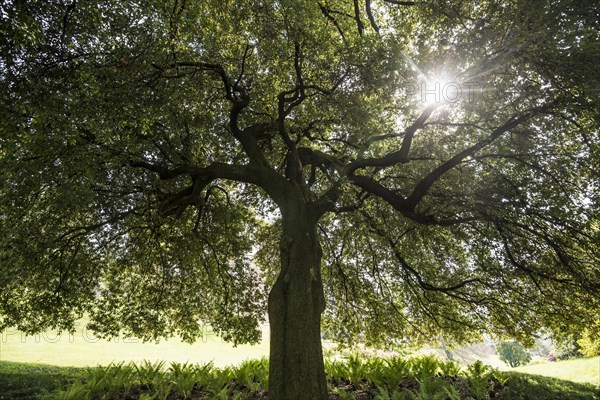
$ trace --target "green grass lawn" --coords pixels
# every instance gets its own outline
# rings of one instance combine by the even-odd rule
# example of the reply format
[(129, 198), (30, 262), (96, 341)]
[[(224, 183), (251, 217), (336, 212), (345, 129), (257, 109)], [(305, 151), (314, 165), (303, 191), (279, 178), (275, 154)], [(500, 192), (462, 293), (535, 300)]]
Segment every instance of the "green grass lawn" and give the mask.
[(28, 363), (37, 363), (61, 366), (82, 367), (99, 365), (107, 365), (112, 362), (128, 361), (139, 362), (145, 359), (155, 361), (203, 363), (213, 361), (216, 366), (224, 366), (232, 364), (237, 364), (246, 359), (257, 359), (268, 355), (269, 348), (268, 333), (268, 327), (263, 328), (263, 339), (260, 344), (254, 346), (242, 345), (235, 347), (209, 332), (195, 343), (190, 345), (175, 338), (154, 342), (144, 343), (140, 340), (119, 338), (115, 341), (100, 340), (84, 329), (82, 324), (73, 335), (66, 334), (58, 335), (54, 332), (43, 335), (27, 336), (15, 331), (2, 332), (0, 340), (0, 361), (10, 361)]
[(600, 387), (600, 356), (595, 358), (577, 359), (555, 362), (548, 362), (540, 364), (528, 365), (511, 369), (511, 371), (557, 378), (580, 383), (589, 383)]
[(42, 399), (59, 388), (63, 388), (72, 383), (83, 375), (83, 370), (75, 368), (54, 366), (37, 364), (27, 364), (4, 361), (0, 361), (0, 400), (35, 400)]

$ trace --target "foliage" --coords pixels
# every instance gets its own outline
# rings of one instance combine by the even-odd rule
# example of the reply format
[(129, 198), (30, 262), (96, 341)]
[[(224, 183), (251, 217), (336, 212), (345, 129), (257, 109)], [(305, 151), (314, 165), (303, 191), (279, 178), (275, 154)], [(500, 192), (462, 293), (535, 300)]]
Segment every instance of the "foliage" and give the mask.
[(516, 341), (506, 341), (500, 342), (497, 346), (497, 352), (499, 356), (500, 360), (506, 363), (511, 367), (517, 367), (521, 365), (524, 365), (531, 361), (531, 355), (521, 344)]
[(460, 373), (462, 369), (460, 365), (456, 362), (449, 360), (447, 361), (441, 362), (439, 365), (439, 369), (442, 375), (449, 376), (455, 376), (459, 374)]
[(594, 324), (587, 328), (582, 332), (581, 337), (577, 342), (580, 347), (580, 351), (584, 356), (589, 357), (600, 356), (600, 320), (597, 320)]
[(485, 365), (479, 360), (467, 367), (467, 374), (469, 377), (468, 386), (474, 394), (476, 399), (485, 399), (489, 397), (489, 394), (493, 387), (493, 381), (489, 378), (494, 377), (493, 370), (489, 366)]
[[(162, 2), (58, 5), (41, 2), (12, 2), (6, 5), (1, 57), (2, 147), (2, 277), (18, 278), (3, 283), (3, 324), (33, 331), (52, 325), (67, 327), (84, 309), (92, 312), (94, 330), (109, 335), (121, 328), (147, 338), (178, 332), (191, 340), (198, 335), (197, 319), (211, 323), (219, 333), (239, 342), (256, 341), (256, 322), (264, 315), (266, 291), (246, 256), (263, 227), (276, 235), (282, 225), (263, 226), (255, 217), (270, 214), (274, 205), (248, 184), (269, 185), (225, 165), (241, 165), (260, 156), (271, 167), (265, 176), (286, 175), (278, 166), (288, 160), (290, 134), (312, 197), (333, 200), (322, 220), (327, 296), (326, 328), (338, 339), (351, 339), (359, 330), (382, 340), (385, 331), (404, 332), (416, 339), (437, 320), (458, 337), (469, 336), (464, 328), (486, 324), (516, 334), (555, 322), (544, 307), (555, 302), (571, 308), (561, 316), (583, 320), (597, 295), (597, 255), (587, 243), (597, 235), (596, 151), (597, 92), (583, 90), (597, 84), (596, 61), (599, 45), (590, 8), (564, 0), (559, 5), (491, 2), (472, 8), (467, 1), (453, 9), (418, 7), (408, 14), (387, 3), (387, 35), (354, 34), (351, 21), (332, 23), (315, 4), (243, 3), (229, 10), (220, 2), (166, 7)], [(406, 91), (399, 77), (414, 80), (413, 65), (430, 75), (441, 68), (462, 79), (474, 74), (497, 88), (493, 95), (426, 111)], [(276, 275), (276, 240), (263, 240), (261, 267)], [(410, 158), (398, 151), (397, 140), (409, 126), (425, 132), (403, 141)], [(289, 114), (277, 115), (278, 93), (298, 98), (298, 104), (283, 100)], [(559, 284), (564, 274), (577, 284), (565, 299)], [(535, 316), (540, 320), (514, 325), (506, 315)], [(370, 309), (380, 320), (358, 319), (357, 309)], [(420, 325), (418, 329), (402, 318), (393, 318), (398, 308)], [(528, 289), (515, 291), (504, 273)], [(473, 303), (489, 308), (484, 314), (471, 311)], [(516, 298), (510, 304), (497, 301), (509, 293)], [(359, 213), (336, 213), (359, 204)], [(569, 3), (571, 13), (565, 18), (559, 11)], [(286, 125), (286, 133), (276, 131), (277, 120)], [(411, 195), (418, 207), (402, 204)], [(392, 287), (402, 289), (378, 298)], [(575, 43), (565, 50), (558, 43)], [(515, 89), (509, 97), (502, 88)]]
[[(376, 375), (381, 374), (387, 379), (394, 376), (394, 372), (386, 367), (379, 369), (373, 366), (391, 365), (430, 365), (436, 359), (428, 357), (405, 360), (371, 359), (328, 362), (327, 373), (330, 378), (331, 392), (335, 399), (357, 399), (357, 393), (369, 393), (369, 399), (388, 400), (425, 400), (440, 399), (451, 400), (465, 398), (484, 400), (492, 398), (533, 400), (542, 398), (551, 400), (564, 398), (583, 399), (594, 399), (594, 389), (590, 386), (578, 385), (550, 378), (498, 372), (478, 362), (470, 366), (460, 376), (440, 374), (445, 362), (437, 359), (438, 369), (430, 376), (423, 375), (424, 369), (418, 366), (419, 377), (405, 370), (397, 386), (383, 386), (376, 384), (381, 378)], [(250, 371), (266, 371), (267, 360), (250, 360), (241, 366), (216, 369), (209, 365), (173, 364), (167, 369), (163, 363), (145, 363), (139, 366), (118, 364), (95, 371), (89, 370), (83, 379), (57, 393), (55, 398), (65, 400), (81, 400), (103, 397), (110, 400), (108, 393), (129, 393), (129, 398), (138, 399), (176, 398), (185, 399), (190, 397), (179, 390), (182, 386), (178, 379), (188, 374), (195, 377), (196, 383), (190, 395), (198, 397), (206, 396), (214, 399), (247, 398), (260, 398), (265, 393), (264, 374), (259, 372), (253, 376)], [(113, 387), (97, 385), (97, 381), (110, 382), (112, 377), (122, 376), (125, 369), (132, 373), (128, 388), (123, 388), (120, 382), (115, 382)], [(359, 362), (365, 375), (355, 378), (362, 386), (347, 385), (351, 380), (337, 374), (341, 371), (350, 374), (355, 371)], [(252, 387), (253, 382), (260, 384)]]
[[(0, 301), (0, 329), (12, 327), (31, 333), (50, 328), (73, 330), (75, 320), (88, 312), (93, 332), (107, 338), (124, 333), (147, 340), (178, 335), (191, 342), (201, 336), (201, 322), (210, 324), (218, 335), (238, 344), (259, 341), (258, 325), (268, 312), (274, 330), (271, 376), (274, 388), (293, 387), (280, 381), (298, 374), (308, 395), (324, 398), (325, 382), (320, 346), (321, 330), (337, 341), (385, 344), (401, 338), (416, 344), (444, 335), (459, 342), (479, 336), (482, 331), (509, 335), (524, 342), (545, 327), (566, 331), (581, 330), (595, 321), (600, 307), (599, 196), (600, 72), (600, 17), (592, 2), (531, 0), (401, 2), (385, 0), (373, 8), (370, 1), (254, 0), (189, 2), (181, 0), (54, 2), (38, 0), (3, 2), (0, 23)], [(462, 96), (453, 100), (426, 92), (437, 85), (460, 87)]]
[(554, 355), (557, 359), (562, 360), (573, 358), (582, 357), (581, 348), (578, 342), (582, 336), (580, 332), (562, 332), (560, 333), (556, 333), (553, 338), (554, 348)]
[(578, 340), (578, 343), (581, 348), (580, 352), (586, 357), (592, 357), (600, 355), (600, 340), (598, 335), (593, 333), (588, 330), (584, 330), (582, 334), (582, 338)]
[[(84, 400), (89, 397), (90, 386), (85, 383), (91, 373), (80, 369), (5, 362), (0, 362), (0, 390), (4, 396), (12, 399), (59, 400)], [(558, 400), (567, 398), (577, 400), (595, 400), (597, 391), (593, 385), (584, 385), (566, 381), (578, 377), (565, 375), (560, 379), (519, 373), (491, 371), (486, 367), (479, 365), (466, 374), (468, 383), (474, 377), (487, 377), (495, 382), (495, 390), (499, 390), (497, 398), (509, 400)], [(145, 362), (132, 368), (132, 372), (146, 370), (146, 372), (134, 372), (134, 379), (128, 383), (132, 388), (128, 390), (130, 398), (144, 400), (164, 398), (171, 394), (175, 396), (173, 377), (163, 363)], [(373, 399), (390, 400), (422, 399), (420, 392), (430, 392), (433, 386), (440, 385), (451, 393), (456, 390), (463, 395), (465, 388), (474, 385), (451, 379), (445, 375), (426, 378), (435, 381), (427, 383), (428, 388), (412, 387), (408, 390), (404, 385), (413, 385), (412, 374), (408, 373), (399, 381), (399, 385), (392, 387), (379, 387), (372, 391)], [(250, 388), (232, 385), (230, 381), (222, 387), (219, 383), (228, 381), (215, 379), (218, 371), (205, 365), (188, 365), (183, 368), (187, 371), (198, 370), (211, 371), (206, 375), (198, 374), (198, 382), (204, 382), (209, 387), (214, 387), (214, 398), (228, 399), (236, 390), (243, 394), (249, 392)], [(575, 371), (575, 365), (587, 360), (568, 360), (558, 365), (553, 363), (546, 365), (556, 372), (572, 370), (574, 374), (581, 375), (582, 369)], [(357, 397), (352, 388), (341, 386), (333, 386), (332, 382), (332, 395), (339, 395), (341, 399), (349, 399)], [(161, 382), (162, 388), (154, 386), (144, 386), (143, 382)], [(220, 371), (227, 379), (231, 379), (231, 371), (226, 372)], [(598, 358), (591, 360), (588, 366), (598, 365)], [(365, 376), (367, 382), (375, 382), (370, 376)], [(392, 372), (384, 370), (386, 375), (393, 376)], [(533, 367), (518, 368), (519, 372)], [(114, 375), (104, 367), (103, 372)], [(536, 374), (541, 366), (535, 365)], [(593, 382), (598, 375), (590, 376)], [(473, 392), (469, 392), (472, 398), (476, 398)], [(440, 360), (440, 370), (443, 364)], [(137, 392), (141, 387), (143, 392)], [(332, 371), (328, 367), (328, 374)], [(260, 362), (266, 364), (264, 360)]]

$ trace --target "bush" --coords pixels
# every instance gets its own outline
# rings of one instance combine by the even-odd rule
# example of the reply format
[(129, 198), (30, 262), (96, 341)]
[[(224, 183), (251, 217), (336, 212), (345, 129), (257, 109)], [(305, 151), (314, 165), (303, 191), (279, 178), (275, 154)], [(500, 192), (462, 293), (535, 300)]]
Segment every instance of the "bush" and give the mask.
[(501, 342), (497, 347), (497, 351), (500, 359), (511, 367), (517, 367), (521, 365), (524, 365), (531, 361), (531, 356), (528, 351), (525, 350), (521, 344), (515, 341), (510, 341), (508, 342)]
[[(600, 332), (589, 329), (585, 329), (582, 333), (582, 337), (577, 342), (580, 347), (580, 351), (584, 356), (589, 357), (600, 356)], [(594, 328), (600, 329), (600, 325)]]

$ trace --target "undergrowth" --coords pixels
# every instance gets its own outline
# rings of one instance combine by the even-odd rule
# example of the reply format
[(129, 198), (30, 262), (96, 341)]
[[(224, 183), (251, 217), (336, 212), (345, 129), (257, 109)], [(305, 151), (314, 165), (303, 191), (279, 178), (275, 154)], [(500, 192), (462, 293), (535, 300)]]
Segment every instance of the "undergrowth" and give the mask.
[[(325, 364), (331, 400), (489, 400), (496, 399), (513, 400), (556, 399), (591, 400), (600, 399), (592, 385), (582, 385), (550, 378), (513, 373), (500, 372), (478, 362), (464, 369), (452, 361), (445, 361), (429, 356), (414, 358), (363, 358), (356, 355), (342, 360), (328, 359)], [(268, 360), (264, 358), (259, 360), (249, 360), (236, 367), (215, 368), (212, 364), (166, 363), (165, 362), (119, 363), (82, 370), (71, 369), (39, 391), (37, 395), (8, 397), (0, 395), (1, 399), (80, 400), (233, 400), (267, 399), (268, 375)], [(49, 371), (59, 371), (54, 367), (47, 367)], [(0, 381), (0, 390), (4, 389)]]

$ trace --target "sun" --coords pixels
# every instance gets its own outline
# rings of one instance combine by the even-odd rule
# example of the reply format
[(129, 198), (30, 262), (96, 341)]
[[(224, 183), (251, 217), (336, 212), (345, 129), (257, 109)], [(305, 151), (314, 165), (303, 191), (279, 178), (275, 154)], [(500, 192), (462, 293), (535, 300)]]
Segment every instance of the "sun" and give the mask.
[(419, 89), (420, 101), (427, 106), (449, 104), (456, 103), (460, 99), (462, 91), (461, 86), (457, 79), (446, 73), (437, 73), (429, 76), (422, 80), (421, 80)]

